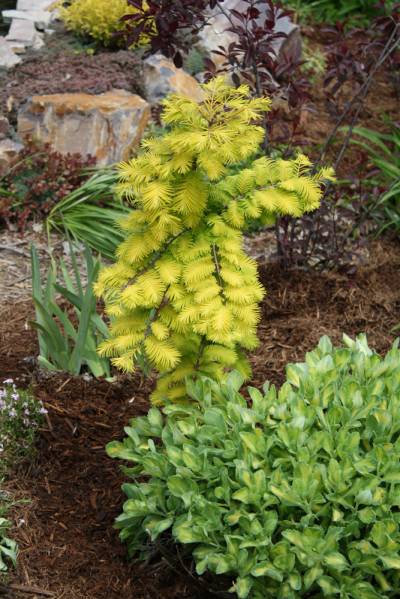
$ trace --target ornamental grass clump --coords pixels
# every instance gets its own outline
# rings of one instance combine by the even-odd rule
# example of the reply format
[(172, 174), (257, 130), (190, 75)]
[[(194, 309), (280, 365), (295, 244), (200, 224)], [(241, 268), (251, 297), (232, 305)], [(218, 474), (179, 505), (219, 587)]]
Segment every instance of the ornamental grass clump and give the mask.
[(127, 239), (118, 247), (116, 264), (101, 271), (96, 287), (97, 293), (104, 298), (107, 312), (111, 320), (110, 338), (99, 347), (102, 355), (112, 357), (114, 366), (130, 372), (138, 361), (160, 372), (153, 401), (160, 402), (167, 398), (178, 400), (186, 396), (185, 379), (197, 373), (219, 380), (227, 368), (236, 368), (246, 377), (251, 373), (245, 352), (257, 346), (256, 329), (260, 314), (258, 305), (265, 292), (258, 279), (256, 263), (243, 250), (243, 233), (250, 220), (270, 221), (280, 214), (299, 216), (320, 206), (322, 181), (333, 176), (331, 168), (312, 173), (310, 160), (302, 154), (293, 160), (273, 160), (266, 157), (254, 158), (264, 137), (264, 129), (258, 125), (271, 104), (267, 98), (250, 98), (248, 86), (242, 85), (236, 89), (226, 85), (223, 78), (217, 78), (203, 86), (204, 100), (200, 103), (175, 95), (164, 101), (163, 121), (168, 128), (163, 135), (146, 140), (138, 157), (120, 166), (119, 193), (133, 203), (133, 211), (120, 222)]
[(280, 390), (266, 383), (262, 392), (249, 387), (250, 403), (238, 391), (243, 380), (234, 372), (221, 385), (208, 378), (188, 383), (188, 395), (194, 402), (185, 406), (170, 402), (162, 412), (153, 407), (145, 417), (133, 419), (126, 429), (126, 440), (108, 444), (108, 454), (132, 464), (125, 470), (133, 480), (123, 487), (128, 498), (117, 524), (132, 556), (144, 557), (155, 541), (160, 545), (171, 536), (179, 543), (190, 545), (199, 575), (207, 571), (232, 577), (232, 591), (240, 598), (266, 599), (330, 598), (351, 599), (394, 599), (400, 595), (400, 353), (397, 342), (384, 358), (369, 350), (365, 337), (361, 336), (355, 341), (344, 336), (345, 347), (333, 348), (328, 337), (323, 337), (315, 350), (307, 355), (304, 363), (287, 365), (287, 380)]

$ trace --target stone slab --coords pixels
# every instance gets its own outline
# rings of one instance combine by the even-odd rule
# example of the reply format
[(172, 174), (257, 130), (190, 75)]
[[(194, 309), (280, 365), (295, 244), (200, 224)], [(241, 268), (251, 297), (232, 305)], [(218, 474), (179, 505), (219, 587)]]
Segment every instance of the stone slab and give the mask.
[(15, 54), (10, 46), (7, 42), (4, 37), (0, 37), (0, 68), (9, 69), (17, 65), (21, 62), (21, 58)]
[(35, 41), (37, 32), (34, 22), (24, 19), (19, 19), (13, 18), (11, 24), (9, 31), (5, 38), (8, 41), (14, 42), (18, 42), (22, 43), (27, 46), (33, 46)]
[(35, 10), (33, 11), (41, 10), (50, 11), (50, 8), (53, 3), (52, 0), (17, 0), (16, 10), (28, 11)]
[(31, 10), (27, 11), (19, 10), (2, 10), (2, 16), (5, 23), (11, 23), (12, 19), (22, 19), (30, 21), (34, 23), (38, 29), (44, 29), (48, 27), (52, 19), (52, 15), (50, 12), (42, 10)]

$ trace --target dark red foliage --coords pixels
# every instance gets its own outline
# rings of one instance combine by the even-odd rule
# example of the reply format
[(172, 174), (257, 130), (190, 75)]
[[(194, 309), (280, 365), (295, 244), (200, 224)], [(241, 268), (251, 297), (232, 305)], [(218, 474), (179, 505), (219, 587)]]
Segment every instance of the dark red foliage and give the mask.
[(140, 37), (144, 35), (150, 39), (150, 53), (160, 52), (166, 56), (173, 59), (177, 67), (182, 67), (182, 52), (186, 53), (191, 47), (191, 36), (195, 35), (205, 26), (207, 19), (206, 9), (214, 7), (224, 0), (128, 0), (128, 4), (136, 9), (136, 13), (127, 15), (123, 18), (125, 22), (123, 30), (117, 35), (125, 37), (128, 47), (138, 42)]
[[(230, 24), (227, 30), (234, 33), (237, 41), (230, 44), (227, 48), (220, 47), (214, 53), (221, 56), (225, 59), (221, 70), (230, 72), (234, 81), (238, 84), (241, 77), (248, 81), (258, 95), (268, 94), (272, 95), (284, 85), (291, 86), (292, 76), (301, 63), (300, 53), (292, 54), (277, 54), (277, 43), (280, 39), (288, 37), (285, 33), (276, 31), (278, 21), (290, 15), (290, 11), (284, 10), (270, 0), (244, 0), (248, 8), (242, 12), (234, 10), (224, 12)], [(209, 61), (210, 75), (216, 74), (216, 69)]]
[(84, 173), (84, 169), (95, 165), (95, 159), (89, 156), (84, 158), (79, 154), (71, 154), (63, 155), (55, 151), (48, 145), (29, 140), (19, 155), (15, 164), (0, 181), (0, 220), (8, 226), (12, 223), (16, 224), (18, 230), (22, 231), (28, 220), (40, 220), (48, 214), (52, 207), (69, 193), (81, 185), (84, 180), (89, 176)]
[(400, 52), (398, 45), (400, 38), (400, 3), (393, 6), (390, 15), (378, 17), (372, 20), (368, 29), (357, 29), (347, 30), (343, 24), (337, 22), (335, 26), (323, 28), (322, 32), (331, 42), (330, 50), (327, 54), (327, 70), (324, 81), (328, 110), (334, 116), (339, 116), (343, 109), (341, 93), (346, 83), (350, 83), (355, 93), (364, 85), (376, 63), (377, 58), (390, 40), (395, 47), (397, 40), (397, 49), (392, 50), (385, 58), (398, 94), (400, 93)]
[[(228, 30), (234, 33), (237, 41), (232, 43), (226, 48), (221, 47), (213, 53), (223, 57), (224, 61), (218, 69), (211, 59), (206, 62), (208, 79), (221, 72), (228, 72), (236, 86), (244, 79), (258, 97), (266, 95), (273, 97), (277, 95), (285, 101), (291, 110), (291, 131), (288, 130), (285, 141), (290, 145), (300, 123), (302, 109), (310, 97), (310, 82), (301, 75), (300, 68), (302, 64), (300, 45), (292, 44), (283, 51), (278, 50), (280, 40), (287, 38), (287, 34), (278, 30), (279, 20), (292, 15), (291, 11), (282, 9), (279, 3), (271, 0), (243, 0), (248, 8), (241, 12), (234, 10), (224, 12), (230, 24)], [(276, 120), (279, 110), (275, 107), (264, 124), (269, 139), (271, 136), (272, 123)]]

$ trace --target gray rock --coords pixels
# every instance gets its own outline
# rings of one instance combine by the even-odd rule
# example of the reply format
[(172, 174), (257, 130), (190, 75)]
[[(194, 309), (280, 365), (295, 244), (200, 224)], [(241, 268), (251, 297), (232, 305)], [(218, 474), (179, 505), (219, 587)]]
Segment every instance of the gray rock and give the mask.
[(5, 139), (0, 142), (0, 176), (4, 175), (8, 170), (15, 162), (18, 157), (19, 152), (23, 149), (23, 145), (14, 141), (10, 139)]
[(292, 21), (287, 15), (277, 20), (275, 32), (280, 33), (284, 33), (287, 37), (275, 40), (274, 47), (277, 54), (281, 56), (285, 54), (289, 55), (301, 56), (302, 48), (302, 41), (300, 27)]
[(25, 54), (27, 46), (24, 44), (20, 42), (17, 42), (9, 41), (7, 42), (12, 51), (17, 55)]
[(201, 101), (203, 93), (197, 81), (190, 75), (183, 70), (176, 68), (172, 61), (159, 54), (154, 54), (143, 61), (143, 72), (145, 95), (148, 101), (155, 104), (158, 103), (170, 93), (180, 94), (196, 101)]
[(15, 54), (9, 44), (4, 38), (5, 37), (0, 37), (0, 68), (4, 68), (7, 69), (11, 68), (15, 66), (21, 62), (21, 58)]
[(53, 4), (52, 0), (18, 0), (17, 3), (16, 9), (24, 11), (39, 10), (50, 10), (50, 6)]
[(24, 19), (18, 19), (14, 18), (11, 23), (9, 31), (5, 39), (10, 42), (18, 42), (30, 47), (34, 45), (37, 33), (34, 22)]
[(42, 10), (2, 10), (2, 16), (5, 23), (10, 23), (14, 19), (21, 19), (30, 21), (34, 23), (38, 29), (42, 30), (46, 29), (49, 25), (52, 19), (52, 15), (50, 12)]
[(61, 153), (79, 153), (84, 156), (91, 154), (100, 166), (129, 159), (134, 147), (138, 146), (150, 116), (150, 105), (141, 98), (123, 90), (113, 90), (104, 94), (96, 95), (81, 93), (72, 93), (37, 96), (32, 97), (20, 110), (18, 116), (18, 134), (21, 140), (31, 137), (48, 144)]
[(34, 42), (32, 47), (34, 50), (38, 50), (42, 48), (45, 44), (43, 37), (44, 37), (44, 34), (38, 31), (36, 34)]
[(1, 115), (0, 116), (0, 140), (5, 139), (8, 135), (10, 132), (10, 125), (8, 120), (5, 116)]

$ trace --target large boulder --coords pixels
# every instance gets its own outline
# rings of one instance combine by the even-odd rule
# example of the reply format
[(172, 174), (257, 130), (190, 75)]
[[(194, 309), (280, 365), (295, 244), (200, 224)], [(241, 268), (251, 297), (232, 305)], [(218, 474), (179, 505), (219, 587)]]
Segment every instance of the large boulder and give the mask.
[[(200, 46), (209, 53), (211, 58), (216, 65), (220, 66), (224, 60), (220, 55), (213, 54), (213, 50), (217, 50), (219, 45), (226, 48), (232, 43), (237, 41), (237, 36), (232, 32), (227, 30), (231, 25), (227, 17), (221, 13), (218, 6), (210, 12), (210, 17), (206, 26), (199, 35), (200, 39)], [(300, 27), (296, 24), (287, 16), (283, 16), (277, 19), (274, 33), (284, 33), (286, 37), (278, 38), (274, 41), (274, 50), (280, 56), (284, 54), (301, 54), (301, 40)], [(245, 12), (249, 5), (242, 0), (225, 0), (223, 4), (223, 8), (228, 11), (234, 9), (241, 13)], [(257, 5), (258, 9), (261, 13), (257, 24), (262, 25), (265, 18), (263, 11), (262, 5)]]
[(194, 78), (183, 70), (175, 66), (172, 61), (159, 54), (155, 54), (144, 60), (143, 65), (144, 88), (146, 97), (149, 102), (153, 104), (157, 104), (170, 93), (174, 93), (182, 95), (198, 102), (202, 101), (203, 93), (199, 84)]
[(96, 158), (99, 165), (111, 164), (128, 158), (133, 147), (138, 146), (150, 116), (150, 105), (140, 97), (121, 90), (113, 90), (100, 95), (94, 95), (82, 93), (72, 93), (38, 96), (33, 96), (20, 110), (18, 116), (18, 134), (21, 139), (32, 137), (44, 143), (48, 143), (56, 150), (64, 154), (71, 153), (79, 153), (83, 156), (91, 155)]

